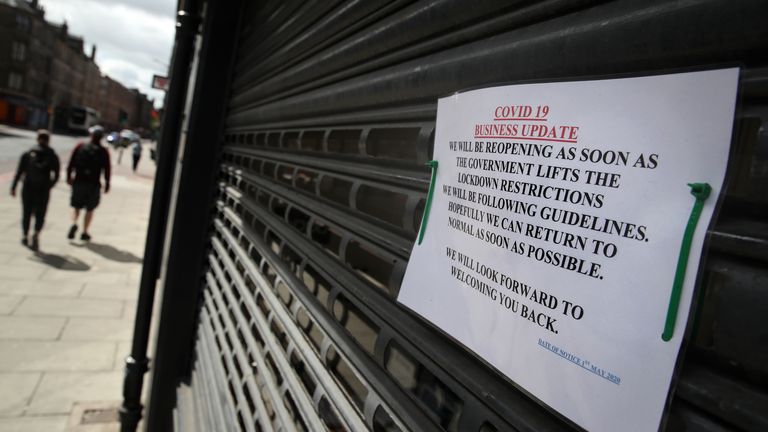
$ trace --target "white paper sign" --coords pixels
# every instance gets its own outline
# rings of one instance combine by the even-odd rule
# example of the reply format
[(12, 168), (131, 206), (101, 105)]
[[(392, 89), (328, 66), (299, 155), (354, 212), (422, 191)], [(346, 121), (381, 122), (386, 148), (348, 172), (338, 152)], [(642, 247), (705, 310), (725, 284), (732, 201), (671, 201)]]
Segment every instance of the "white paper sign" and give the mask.
[[(730, 145), (738, 78), (738, 68), (635, 78), (506, 86), (472, 91), (439, 100), (434, 155), (439, 162), (431, 209), (422, 244), (414, 247), (398, 300), (444, 330), (546, 404), (589, 431), (653, 431), (659, 429), (690, 306), (703, 242), (724, 178)], [(693, 237), (674, 335), (669, 342), (661, 340), (684, 232), (695, 201), (688, 183), (708, 183), (712, 188)]]

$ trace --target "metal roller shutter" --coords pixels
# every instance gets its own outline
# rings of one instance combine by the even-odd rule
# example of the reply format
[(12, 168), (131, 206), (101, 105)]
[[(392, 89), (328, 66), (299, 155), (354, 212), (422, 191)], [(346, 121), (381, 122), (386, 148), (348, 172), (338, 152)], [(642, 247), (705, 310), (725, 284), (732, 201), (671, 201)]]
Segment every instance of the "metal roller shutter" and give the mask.
[(669, 421), (669, 431), (768, 430), (768, 270), (768, 223), (768, 134), (767, 3), (762, 1), (484, 1), (350, 1), (250, 1), (244, 9), (223, 137), (219, 181), (203, 282), (193, 370), (189, 388), (179, 388), (179, 410), (193, 411), (197, 430), (358, 430), (534, 431), (575, 429), (483, 362), (395, 302), (423, 210), (429, 173), (424, 164), (431, 154), (437, 98), (466, 89), (525, 80), (574, 78), (733, 62), (744, 66), (734, 157), (725, 206), (711, 237), (703, 297), (697, 311), (697, 331), (685, 359)]

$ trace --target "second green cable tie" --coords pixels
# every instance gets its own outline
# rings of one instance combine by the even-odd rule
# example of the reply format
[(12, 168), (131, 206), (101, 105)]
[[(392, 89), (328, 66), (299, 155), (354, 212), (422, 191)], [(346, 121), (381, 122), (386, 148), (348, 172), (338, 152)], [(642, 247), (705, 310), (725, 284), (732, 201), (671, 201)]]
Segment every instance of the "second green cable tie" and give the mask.
[(711, 193), (712, 189), (710, 185), (706, 183), (690, 183), (691, 193), (695, 198), (695, 202), (688, 221), (684, 234), (679, 256), (663, 333), (662, 340), (667, 341), (671, 340), (673, 335), (677, 318), (687, 266), (689, 256), (693, 238), (698, 221), (701, 215), (704, 203)]

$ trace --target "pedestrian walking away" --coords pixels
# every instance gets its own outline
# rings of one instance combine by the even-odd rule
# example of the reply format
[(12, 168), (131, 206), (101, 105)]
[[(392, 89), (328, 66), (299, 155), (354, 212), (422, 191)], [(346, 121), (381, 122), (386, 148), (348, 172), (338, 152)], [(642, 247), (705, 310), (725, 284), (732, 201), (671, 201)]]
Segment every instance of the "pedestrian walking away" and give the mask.
[(110, 189), (111, 166), (108, 150), (102, 146), (101, 141), (105, 130), (100, 126), (94, 126), (89, 129), (90, 137), (89, 142), (77, 144), (72, 153), (67, 168), (67, 183), (72, 186), (70, 204), (73, 209), (72, 224), (67, 235), (67, 239), (74, 239), (78, 229), (78, 221), (81, 210), (85, 210), (82, 233), (80, 239), (86, 241), (91, 239), (89, 232), (95, 209), (100, 203), (101, 187), (100, 179), (103, 173), (105, 182), (104, 187), (104, 194), (108, 193)]
[(142, 149), (142, 145), (139, 141), (135, 141), (132, 146), (133, 166), (133, 172), (136, 172), (138, 164), (141, 158)]
[[(23, 181), (21, 194), (22, 208), (22, 236), (21, 243), (26, 246), (30, 246), (34, 251), (39, 249), (39, 236), (44, 224), (51, 189), (59, 179), (60, 164), (58, 156), (49, 146), (50, 134), (47, 130), (38, 130), (37, 135), (37, 145), (28, 151), (22, 154), (12, 184), (10, 193), (14, 198), (19, 181)], [(29, 237), (29, 229), (33, 215), (35, 219), (34, 232), (30, 241)]]

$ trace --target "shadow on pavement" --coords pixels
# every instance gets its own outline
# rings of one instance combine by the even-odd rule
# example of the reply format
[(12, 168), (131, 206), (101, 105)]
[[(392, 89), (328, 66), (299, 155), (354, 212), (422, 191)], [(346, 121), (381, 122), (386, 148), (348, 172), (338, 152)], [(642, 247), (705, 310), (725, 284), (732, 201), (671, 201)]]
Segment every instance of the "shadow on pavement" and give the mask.
[(86, 271), (90, 270), (90, 266), (84, 262), (74, 257), (68, 256), (63, 256), (54, 254), (50, 254), (42, 252), (36, 252), (32, 260), (38, 261), (50, 266), (61, 270), (74, 271)]
[(110, 245), (88, 242), (81, 244), (72, 243), (74, 246), (83, 247), (93, 252), (98, 254), (107, 259), (114, 261), (125, 263), (142, 263), (143, 261), (141, 258), (136, 256), (129, 252), (118, 249)]

